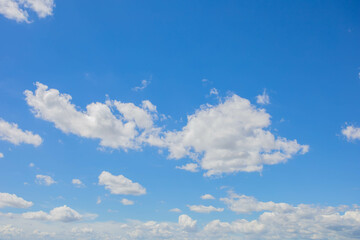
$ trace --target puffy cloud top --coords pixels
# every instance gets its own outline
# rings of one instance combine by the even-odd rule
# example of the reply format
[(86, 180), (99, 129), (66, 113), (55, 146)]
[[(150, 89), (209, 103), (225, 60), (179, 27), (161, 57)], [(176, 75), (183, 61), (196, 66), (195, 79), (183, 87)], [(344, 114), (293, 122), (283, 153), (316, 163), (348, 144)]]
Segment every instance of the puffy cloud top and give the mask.
[(29, 201), (24, 200), (23, 198), (19, 197), (14, 194), (4, 193), (0, 193), (0, 208), (8, 207), (21, 208), (28, 208), (34, 205), (33, 204), (33, 203)]
[(34, 134), (30, 131), (24, 131), (18, 128), (18, 125), (14, 123), (10, 123), (0, 118), (0, 139), (3, 140), (8, 141), (16, 145), (20, 144), (21, 143), (31, 144), (35, 146), (39, 146), (42, 142), (42, 138), (38, 135)]

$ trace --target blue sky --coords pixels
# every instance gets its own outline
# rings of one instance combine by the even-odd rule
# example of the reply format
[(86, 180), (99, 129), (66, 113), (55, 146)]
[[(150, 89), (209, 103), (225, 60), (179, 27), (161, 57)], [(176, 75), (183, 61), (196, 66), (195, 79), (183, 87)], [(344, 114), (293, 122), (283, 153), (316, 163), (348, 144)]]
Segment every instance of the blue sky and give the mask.
[(356, 1), (109, 1), (101, 4), (95, 1), (0, 0), (0, 239), (280, 239), (358, 239), (360, 230), (360, 158), (360, 46), (360, 3)]

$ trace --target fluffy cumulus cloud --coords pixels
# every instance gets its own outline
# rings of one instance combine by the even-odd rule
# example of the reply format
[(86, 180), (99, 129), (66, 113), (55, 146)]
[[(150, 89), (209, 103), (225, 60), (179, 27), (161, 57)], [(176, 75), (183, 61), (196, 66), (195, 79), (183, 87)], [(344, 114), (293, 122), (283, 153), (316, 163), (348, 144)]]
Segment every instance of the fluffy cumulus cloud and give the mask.
[(224, 211), (224, 208), (214, 208), (216, 207), (209, 205), (211, 206), (197, 205), (188, 205), (189, 209), (192, 211), (200, 213), (205, 213), (216, 212), (220, 212)]
[(85, 186), (80, 179), (72, 179), (72, 183), (74, 186), (80, 188), (78, 187), (82, 187)]
[(52, 221), (71, 222), (76, 221), (81, 219), (82, 217), (78, 212), (65, 205), (64, 206), (55, 208), (53, 209), (48, 213), (42, 211), (32, 212), (27, 212), (22, 214), (22, 216), (26, 219), (39, 220)]
[(259, 212), (264, 211), (268, 211), (285, 212), (293, 209), (294, 208), (290, 205), (285, 203), (275, 203), (271, 201), (267, 202), (261, 202), (256, 199), (256, 198), (249, 196), (243, 195), (239, 195), (235, 193), (231, 192), (229, 192), (229, 197), (225, 198), (221, 198), (220, 200), (227, 204), (229, 208), (230, 209), (235, 212), (240, 213)]
[(0, 208), (8, 207), (19, 208), (28, 208), (32, 206), (33, 204), (32, 202), (24, 200), (23, 198), (19, 197), (14, 194), (4, 193), (0, 193)]
[(205, 194), (201, 196), (201, 199), (206, 200), (212, 200), (216, 198), (214, 197), (210, 194)]
[(179, 216), (178, 221), (179, 225), (184, 229), (187, 231), (192, 231), (196, 230), (197, 222), (197, 221), (192, 219), (192, 218), (185, 214), (183, 214)]
[(66, 133), (70, 133), (87, 138), (100, 139), (100, 145), (104, 147), (128, 149), (138, 148), (143, 142), (152, 142), (156, 143), (157, 135), (159, 129), (154, 127), (153, 120), (157, 118), (156, 107), (148, 101), (143, 101), (142, 106), (138, 107), (132, 103), (123, 103), (119, 101), (113, 101), (109, 100), (105, 103), (95, 102), (86, 106), (86, 111), (78, 110), (80, 109), (71, 103), (71, 96), (67, 94), (61, 94), (57, 89), (48, 89), (47, 86), (40, 83), (36, 83), (37, 88), (35, 92), (27, 90), (25, 92), (27, 104), (31, 106), (36, 117), (55, 123), (55, 127)]
[(360, 140), (360, 128), (359, 128), (352, 126), (347, 126), (346, 128), (342, 129), (342, 134), (346, 137), (348, 141), (355, 140)]
[(0, 13), (7, 18), (19, 22), (23, 22), (30, 23), (29, 17), (28, 10), (34, 11), (39, 18), (44, 18), (53, 14), (53, 8), (55, 7), (54, 0), (0, 0)]
[(6, 141), (10, 142), (16, 145), (23, 143), (35, 145), (33, 146), (39, 146), (42, 142), (42, 138), (38, 135), (26, 130), (24, 131), (19, 128), (17, 124), (13, 123), (6, 122), (6, 121), (0, 118), (0, 139)]
[(36, 175), (36, 179), (35, 182), (40, 185), (50, 186), (51, 185), (56, 183), (56, 182), (51, 176), (43, 175)]
[(188, 121), (181, 131), (171, 131), (166, 133), (165, 141), (170, 153), (169, 158), (179, 159), (187, 156), (190, 157), (199, 163), (202, 169), (206, 170), (206, 176), (216, 175), (241, 171), (250, 172), (261, 171), (264, 165), (271, 165), (285, 162), (294, 155), (298, 153), (305, 154), (308, 150), (308, 145), (301, 145), (295, 140), (291, 140), (281, 137), (276, 137), (267, 129), (270, 125), (270, 115), (263, 109), (259, 109), (254, 106), (247, 100), (236, 95), (232, 95), (223, 102), (215, 106), (208, 105), (204, 106), (192, 115), (188, 116)]
[(146, 189), (138, 183), (134, 182), (122, 175), (115, 176), (110, 173), (106, 171), (104, 171), (98, 177), (99, 181), (99, 185), (104, 185), (106, 189), (111, 190), (109, 191), (113, 194), (132, 195), (141, 195), (146, 194)]

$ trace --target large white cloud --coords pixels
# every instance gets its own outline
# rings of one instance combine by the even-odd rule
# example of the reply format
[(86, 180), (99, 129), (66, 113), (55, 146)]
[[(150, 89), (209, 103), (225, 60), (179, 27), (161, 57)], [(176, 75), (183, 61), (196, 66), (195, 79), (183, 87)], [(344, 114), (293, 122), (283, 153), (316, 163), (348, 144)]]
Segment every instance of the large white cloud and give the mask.
[(106, 171), (103, 171), (99, 176), (99, 185), (105, 185), (105, 188), (109, 190), (113, 194), (134, 195), (141, 195), (146, 194), (146, 189), (138, 183), (133, 182), (129, 179), (122, 175), (115, 176), (110, 173)]
[(53, 14), (53, 8), (55, 7), (54, 0), (0, 0), (0, 14), (4, 15), (6, 18), (14, 20), (18, 22), (25, 22), (30, 23), (29, 16), (27, 9), (29, 9), (33, 11), (37, 14), (39, 18), (44, 18)]
[(35, 145), (33, 146), (39, 146), (42, 142), (42, 138), (38, 135), (26, 130), (24, 131), (20, 129), (19, 128), (17, 124), (13, 123), (6, 122), (6, 121), (0, 118), (0, 139), (6, 141), (10, 142), (16, 145), (23, 143)]
[(262, 202), (253, 197), (244, 195), (239, 195), (235, 193), (231, 192), (229, 192), (229, 197), (225, 198), (221, 198), (220, 200), (227, 204), (230, 209), (235, 212), (240, 213), (258, 212), (265, 211), (275, 211), (280, 212), (293, 210), (293, 207), (291, 205), (284, 203), (275, 203), (271, 201), (267, 202)]
[(14, 194), (4, 193), (0, 193), (0, 208), (8, 207), (21, 208), (28, 208), (32, 206), (33, 204), (32, 202), (24, 200), (23, 198), (19, 197)]
[(192, 211), (200, 213), (204, 213), (217, 212), (221, 212), (225, 209), (223, 208), (214, 208), (216, 207), (209, 205), (211, 206), (197, 205), (188, 205), (189, 209)]
[(349, 140), (359, 140), (360, 138), (360, 128), (359, 128), (352, 126), (347, 126), (346, 128), (342, 129), (342, 133), (347, 139), (347, 140), (351, 141)]
[(155, 134), (160, 130), (153, 126), (153, 118), (157, 118), (156, 111), (156, 107), (152, 105), (149, 101), (143, 101), (142, 106), (138, 107), (131, 103), (125, 103), (109, 100), (104, 103), (95, 102), (87, 105), (86, 111), (78, 110), (80, 109), (71, 103), (71, 96), (67, 94), (61, 94), (57, 89), (48, 89), (47, 86), (40, 83), (36, 83), (37, 88), (35, 92), (27, 90), (25, 92), (27, 104), (32, 107), (36, 117), (55, 123), (55, 127), (66, 133), (72, 133), (79, 136), (87, 138), (100, 139), (100, 145), (105, 147), (126, 149), (131, 148), (137, 148), (144, 142), (148, 142), (155, 141), (153, 134)]
[(188, 120), (187, 125), (183, 127), (181, 131), (166, 132), (166, 145), (168, 146), (171, 158), (179, 159), (188, 156), (199, 162), (200, 166), (207, 171), (206, 176), (243, 171), (248, 172), (261, 171), (264, 165), (271, 165), (285, 162), (295, 154), (299, 153), (303, 154), (308, 151), (308, 146), (298, 144), (296, 140), (288, 140), (282, 137), (276, 137), (267, 129), (270, 125), (270, 115), (263, 109), (259, 109), (252, 105), (249, 101), (234, 94), (223, 102), (215, 106), (208, 105), (203, 106), (192, 115), (188, 116)]
[(27, 212), (22, 214), (23, 217), (27, 219), (40, 220), (54, 221), (69, 222), (80, 220), (83, 217), (78, 212), (65, 205), (64, 206), (55, 208), (53, 209), (48, 213), (42, 211), (32, 212)]
[(196, 227), (197, 221), (192, 219), (192, 218), (185, 214), (183, 214), (179, 216), (178, 221), (179, 225), (187, 231), (192, 231), (196, 230)]

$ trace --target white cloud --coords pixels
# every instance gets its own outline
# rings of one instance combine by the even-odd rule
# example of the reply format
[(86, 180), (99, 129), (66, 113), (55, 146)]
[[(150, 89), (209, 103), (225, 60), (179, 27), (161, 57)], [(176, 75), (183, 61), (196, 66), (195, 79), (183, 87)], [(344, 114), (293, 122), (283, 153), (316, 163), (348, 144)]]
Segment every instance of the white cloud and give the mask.
[(192, 172), (197, 172), (199, 171), (198, 168), (199, 167), (198, 164), (194, 163), (188, 163), (188, 164), (181, 166), (176, 166), (177, 169), (180, 169)]
[(178, 208), (174, 208), (169, 210), (170, 212), (174, 212), (178, 213), (183, 212)]
[(98, 197), (97, 200), (96, 204), (100, 204), (102, 202), (101, 197)]
[(77, 187), (83, 187), (84, 185), (80, 179), (72, 179), (72, 184), (76, 186)]
[(198, 221), (194, 220), (190, 217), (187, 215), (183, 214), (179, 216), (178, 221), (179, 225), (185, 230), (188, 231), (192, 231), (196, 230), (196, 226), (197, 222)]
[(29, 166), (30, 167), (34, 167), (36, 165), (34, 163), (30, 163)]
[(48, 213), (42, 211), (34, 212), (27, 212), (22, 214), (23, 217), (27, 219), (38, 220), (54, 221), (69, 222), (80, 220), (82, 217), (79, 213), (65, 205), (64, 206), (55, 208), (53, 209)]
[(229, 193), (229, 197), (227, 198), (221, 198), (220, 200), (227, 204), (230, 209), (235, 212), (240, 213), (258, 212), (265, 211), (271, 211), (284, 212), (292, 210), (294, 208), (290, 205), (285, 203), (275, 203), (271, 201), (267, 202), (261, 202), (254, 198), (254, 197), (243, 195), (239, 195), (230, 191)]
[(56, 182), (51, 176), (43, 175), (36, 175), (36, 183), (42, 185), (49, 186), (56, 183)]
[(263, 109), (258, 109), (247, 100), (236, 95), (227, 98), (224, 102), (214, 106), (209, 105), (203, 106), (192, 115), (188, 116), (188, 121), (186, 126), (180, 131), (166, 132), (166, 141), (170, 154), (168, 157), (178, 159), (188, 156), (199, 162), (202, 169), (206, 170), (206, 176), (216, 175), (241, 171), (250, 172), (261, 171), (264, 165), (271, 165), (285, 162), (294, 155), (298, 153), (305, 154), (308, 150), (308, 146), (298, 144), (296, 140), (288, 140), (282, 137), (276, 137), (267, 129), (270, 125), (270, 115)]
[(22, 233), (24, 231), (20, 228), (14, 227), (13, 225), (9, 224), (1, 226), (0, 227), (0, 234), (1, 234), (0, 236), (3, 235), (7, 237), (12, 236), (16, 236)]
[(3, 158), (4, 157), (3, 153), (0, 152), (0, 158)]
[(103, 171), (99, 176), (99, 185), (105, 185), (105, 188), (109, 190), (113, 194), (134, 195), (141, 195), (146, 194), (146, 189), (139, 184), (140, 183), (135, 183), (130, 180), (122, 175), (115, 176), (110, 173), (106, 171)]
[(201, 199), (206, 200), (210, 200), (215, 199), (212, 195), (208, 194), (205, 194), (201, 196)]
[(270, 104), (270, 99), (267, 93), (266, 94), (266, 90), (265, 88), (262, 94), (257, 96), (256, 99), (257, 99), (257, 103), (260, 104), (265, 105)]
[(141, 91), (145, 89), (151, 82), (147, 80), (146, 81), (145, 79), (141, 81), (141, 85), (133, 88), (134, 91)]
[(23, 143), (30, 144), (35, 145), (33, 146), (38, 146), (42, 143), (42, 139), (40, 136), (29, 131), (24, 131), (18, 128), (18, 125), (14, 123), (9, 123), (4, 120), (0, 118), (0, 139), (3, 140), (10, 142), (16, 145)]
[(348, 141), (353, 140), (359, 140), (360, 138), (360, 128), (359, 128), (352, 126), (347, 126), (346, 128), (342, 129), (342, 134), (346, 137)]
[(217, 212), (223, 212), (224, 210), (224, 208), (214, 208), (216, 207), (209, 205), (211, 206), (197, 205), (188, 205), (189, 209), (192, 211), (200, 213), (204, 213)]
[(4, 15), (7, 18), (19, 22), (23, 22), (30, 23), (29, 16), (27, 9), (29, 9), (33, 11), (37, 14), (39, 18), (44, 18), (53, 14), (53, 9), (55, 5), (53, 0), (0, 0), (0, 14)]
[(134, 203), (134, 201), (129, 200), (125, 198), (124, 197), (121, 201), (122, 204), (125, 205), (133, 205)]
[(61, 94), (57, 89), (48, 89), (47, 86), (40, 83), (36, 83), (37, 88), (35, 93), (28, 90), (24, 91), (28, 105), (32, 107), (36, 117), (55, 123), (55, 127), (66, 133), (71, 133), (85, 138), (100, 139), (100, 145), (104, 147), (130, 149), (139, 148), (142, 143), (147, 142), (149, 143), (159, 141), (156, 136), (161, 129), (153, 127), (153, 119), (157, 118), (156, 111), (156, 107), (148, 101), (143, 101), (142, 108), (138, 107), (131, 103), (123, 103), (119, 101), (115, 101), (108, 100), (105, 104), (97, 102), (87, 105), (86, 111), (78, 110), (78, 107), (71, 103), (71, 96), (67, 94)]
[(217, 95), (215, 96), (219, 95), (219, 93), (217, 89), (216, 88), (212, 88), (210, 91), (210, 95)]
[(33, 203), (29, 201), (24, 200), (23, 198), (19, 197), (14, 194), (4, 193), (0, 193), (0, 208), (8, 207), (21, 208), (28, 208), (34, 205), (33, 204)]

